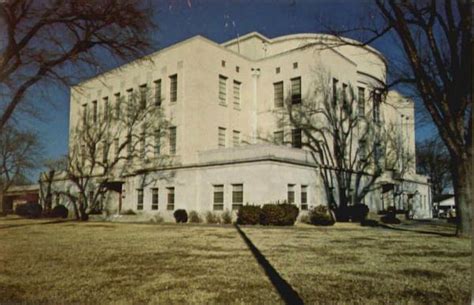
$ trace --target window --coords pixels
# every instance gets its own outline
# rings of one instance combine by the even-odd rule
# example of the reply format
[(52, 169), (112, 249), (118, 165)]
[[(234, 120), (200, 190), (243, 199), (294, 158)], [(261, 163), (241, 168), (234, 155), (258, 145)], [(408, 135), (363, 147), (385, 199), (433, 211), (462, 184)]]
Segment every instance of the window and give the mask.
[(226, 66), (226, 61), (224, 60), (221, 61), (221, 66), (224, 67)]
[(92, 102), (93, 108), (93, 122), (96, 123), (97, 121), (97, 116), (98, 112), (97, 109), (98, 111), (97, 106), (97, 102), (96, 100)]
[(152, 202), (151, 209), (154, 210), (158, 210), (159, 196), (158, 198), (159, 193), (159, 189), (157, 188), (152, 188)]
[(274, 140), (275, 144), (282, 145), (284, 141), (284, 135), (283, 131), (275, 131), (274, 134)]
[(170, 151), (169, 153), (172, 155), (175, 155), (176, 153), (177, 134), (177, 127), (170, 127), (169, 130)]
[(140, 135), (140, 156), (142, 159), (145, 158), (146, 154), (146, 131), (144, 127)]
[(236, 66), (235, 69), (238, 74), (240, 71), (240, 67), (238, 66)]
[(168, 187), (167, 189), (168, 193), (167, 195), (168, 199), (167, 206), (167, 210), (174, 210), (175, 200), (175, 188), (173, 187)]
[(374, 158), (374, 162), (377, 167), (381, 167), (380, 166), (382, 163), (382, 148), (380, 143), (379, 142), (375, 142), (377, 143), (374, 143), (373, 151)]
[(82, 111), (83, 125), (86, 125), (87, 123), (87, 104), (83, 104), (82, 107)]
[(128, 134), (127, 137), (127, 158), (130, 159), (131, 159), (132, 155), (132, 138), (131, 134)]
[(106, 163), (108, 158), (108, 151), (109, 149), (107, 141), (104, 140), (102, 144), (102, 163)]
[(242, 205), (243, 207), (243, 184), (233, 184), (232, 187), (232, 209), (234, 210), (238, 210)]
[(292, 147), (297, 148), (302, 148), (302, 136), (301, 129), (293, 129), (292, 132)]
[(155, 130), (154, 139), (155, 142), (154, 151), (155, 156), (159, 156), (161, 152), (161, 133), (160, 129), (156, 129), (158, 130)]
[(132, 116), (133, 106), (133, 89), (128, 89), (127, 92), (127, 112), (128, 116)]
[(234, 105), (239, 106), (240, 104), (240, 89), (241, 83), (238, 81), (234, 80), (233, 83), (233, 91)]
[(144, 194), (143, 189), (137, 189), (137, 210), (143, 210), (143, 208)]
[(218, 127), (218, 147), (221, 148), (225, 147), (226, 141), (226, 128), (220, 127)]
[(107, 122), (109, 118), (109, 104), (108, 97), (104, 97), (103, 99), (104, 107), (103, 105), (104, 109), (104, 114), (103, 112), (104, 117), (104, 121)]
[(381, 99), (381, 95), (379, 92), (375, 91), (373, 93), (373, 120), (375, 123), (379, 123), (381, 122), (380, 117), (380, 109)]
[(274, 88), (274, 104), (275, 108), (280, 108), (284, 106), (284, 91), (283, 82), (281, 81), (273, 84)]
[(143, 109), (141, 110), (146, 109), (147, 101), (147, 86), (146, 84), (144, 84), (139, 87), (140, 92), (140, 108)]
[(218, 95), (220, 103), (226, 104), (226, 89), (227, 77), (220, 75), (219, 76), (219, 90)]
[(155, 90), (154, 95), (155, 102), (155, 106), (160, 107), (161, 105), (161, 94), (162, 96), (161, 88), (162, 84), (161, 79), (154, 81)]
[(94, 191), (89, 191), (89, 196), (88, 201), (89, 199), (89, 205), (92, 206), (93, 206), (94, 202)]
[(293, 65), (293, 69), (297, 69), (298, 67), (298, 62), (294, 62)]
[(172, 102), (176, 102), (177, 100), (177, 94), (178, 82), (178, 78), (177, 74), (173, 74), (175, 75), (170, 76), (170, 101)]
[(287, 199), (289, 204), (291, 204), (295, 202), (295, 193), (294, 189), (295, 185), (293, 184), (288, 184)]
[(120, 139), (116, 138), (114, 140), (114, 146), (115, 156), (116, 158), (119, 154), (119, 140)]
[(291, 79), (291, 88), (292, 100), (291, 98), (292, 104), (300, 104), (301, 102), (301, 79), (302, 78), (299, 77)]
[(113, 96), (115, 96), (115, 118), (120, 118), (121, 111), (121, 107), (120, 102), (121, 104), (121, 98), (120, 93), (117, 93)]
[(343, 101), (345, 103), (347, 103), (348, 102), (347, 97), (348, 85), (344, 83), (343, 83), (342, 87)]
[(359, 146), (358, 150), (359, 156), (359, 160), (362, 160), (360, 161), (366, 160), (367, 156), (367, 152), (366, 141), (364, 140), (359, 140)]
[(306, 185), (301, 185), (301, 210), (307, 210), (308, 208), (307, 196), (307, 192), (308, 186)]
[(222, 185), (214, 185), (213, 210), (223, 210), (224, 208), (224, 186)]
[(363, 87), (359, 87), (358, 90), (358, 116), (360, 117), (364, 117), (365, 115), (365, 90)]
[(337, 102), (337, 90), (338, 80), (335, 78), (333, 78), (332, 81), (332, 88), (333, 100), (333, 104), (336, 104)]
[(240, 146), (240, 131), (234, 130), (233, 131), (233, 146), (236, 147)]
[(276, 67), (275, 72), (277, 74), (279, 74), (281, 70), (280, 67)]

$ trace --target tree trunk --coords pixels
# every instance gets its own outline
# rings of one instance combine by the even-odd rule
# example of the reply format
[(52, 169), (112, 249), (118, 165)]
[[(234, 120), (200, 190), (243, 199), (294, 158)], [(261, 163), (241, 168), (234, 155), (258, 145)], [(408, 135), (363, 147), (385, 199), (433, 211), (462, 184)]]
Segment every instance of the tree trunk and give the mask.
[(473, 180), (472, 175), (472, 154), (468, 154), (464, 159), (459, 159), (453, 163), (453, 182), (455, 197), (457, 228), (456, 232), (458, 236), (471, 236), (472, 232), (472, 213), (471, 209)]

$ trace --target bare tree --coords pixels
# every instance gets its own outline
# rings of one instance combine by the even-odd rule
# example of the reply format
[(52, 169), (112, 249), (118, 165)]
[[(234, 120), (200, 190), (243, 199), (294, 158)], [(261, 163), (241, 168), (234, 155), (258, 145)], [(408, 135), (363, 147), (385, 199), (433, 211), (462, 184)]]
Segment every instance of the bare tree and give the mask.
[[(369, 12), (371, 18), (364, 18), (370, 23), (341, 31), (330, 31), (340, 38), (336, 45), (349, 44), (363, 46), (387, 35), (392, 35), (397, 40), (405, 57), (401, 63), (398, 58), (391, 63), (396, 65), (388, 71), (394, 71), (393, 80), (388, 86), (401, 85), (415, 94), (422, 101), (450, 154), (450, 162), (456, 201), (457, 220), (457, 234), (462, 235), (471, 235), (472, 225), (471, 205), (473, 184), (472, 173), (472, 102), (471, 89), (472, 33), (471, 1), (418, 1), (374, 0), (375, 8)], [(347, 35), (355, 32), (363, 33), (367, 37), (361, 44), (343, 38), (338, 35)]]
[(325, 188), (326, 197), (330, 208), (344, 210), (347, 206), (362, 203), (367, 194), (380, 186), (376, 183), (387, 168), (394, 171), (401, 177), (412, 167), (414, 158), (408, 150), (402, 151), (401, 146), (406, 145), (404, 138), (399, 135), (399, 126), (387, 123), (382, 123), (379, 112), (374, 115), (357, 105), (369, 102), (379, 109), (385, 97), (381, 94), (381, 90), (375, 89), (368, 99), (361, 97), (357, 100), (351, 85), (344, 85), (342, 89), (337, 90), (331, 89), (331, 76), (327, 72), (322, 71), (315, 73), (313, 84), (314, 91), (304, 98), (297, 98), (290, 96), (286, 101), (286, 110), (280, 118), (280, 125), (286, 125), (294, 128), (292, 132), (292, 143), (300, 142), (302, 146), (310, 150)]
[(430, 179), (433, 197), (435, 198), (444, 193), (452, 185), (449, 158), (449, 154), (442, 140), (436, 137), (428, 138), (418, 143), (416, 150), (417, 168), (418, 172), (429, 176)]
[(60, 190), (60, 194), (67, 197), (72, 204), (78, 219), (87, 220), (90, 213), (102, 209), (101, 203), (104, 195), (109, 189), (109, 183), (119, 179), (124, 175), (134, 173), (149, 166), (163, 166), (172, 160), (161, 153), (160, 146), (161, 140), (169, 128), (168, 123), (164, 116), (160, 103), (152, 102), (152, 98), (146, 90), (131, 94), (128, 98), (122, 97), (113, 110), (104, 106), (102, 112), (94, 111), (84, 112), (81, 119), (74, 128), (70, 136), (69, 154), (67, 160), (67, 167), (64, 174), (65, 178), (73, 186)]
[(150, 48), (150, 42), (148, 34), (154, 27), (152, 21), (153, 7), (142, 0), (108, 0), (88, 1), (76, 0), (66, 1), (46, 0), (42, 1), (28, 0), (6, 0), (0, 2), (0, 37), (3, 44), (0, 49), (0, 133), (17, 109), (31, 109), (31, 105), (27, 107), (19, 107), (25, 104), (28, 91), (34, 86), (44, 82), (49, 84), (70, 85), (92, 70), (95, 73), (106, 64), (110, 64), (110, 57), (122, 60), (129, 60), (145, 54)]
[[(2, 200), (4, 193), (8, 190), (11, 185), (24, 183), (29, 180), (27, 176), (31, 170), (38, 168), (39, 161), (41, 153), (41, 146), (35, 133), (31, 131), (22, 131), (7, 125), (0, 134), (0, 201)], [(1, 201), (0, 206), (4, 206)]]

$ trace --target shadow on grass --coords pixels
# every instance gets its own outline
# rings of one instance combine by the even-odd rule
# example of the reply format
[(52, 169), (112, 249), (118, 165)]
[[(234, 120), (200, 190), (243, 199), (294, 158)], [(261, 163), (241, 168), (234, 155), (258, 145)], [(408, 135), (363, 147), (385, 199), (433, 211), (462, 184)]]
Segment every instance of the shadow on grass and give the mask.
[(292, 287), (289, 283), (285, 281), (270, 263), (240, 228), (237, 224), (235, 227), (242, 238), (256, 259), (259, 264), (264, 270), (267, 276), (279, 294), (286, 304), (304, 304), (303, 300), (302, 300), (298, 294)]
[(41, 225), (52, 224), (63, 223), (71, 221), (75, 221), (73, 220), (52, 220), (54, 221), (40, 222), (35, 222), (23, 224), (0, 225), (0, 230), (3, 229), (13, 228), (29, 226)]
[(396, 227), (389, 225), (381, 223), (377, 225), (381, 228), (393, 230), (398, 231), (403, 231), (415, 233), (425, 234), (432, 235), (436, 235), (446, 237), (455, 237), (456, 233), (455, 232), (451, 233), (447, 233), (441, 232), (431, 231), (416, 229), (412, 229), (401, 227)]

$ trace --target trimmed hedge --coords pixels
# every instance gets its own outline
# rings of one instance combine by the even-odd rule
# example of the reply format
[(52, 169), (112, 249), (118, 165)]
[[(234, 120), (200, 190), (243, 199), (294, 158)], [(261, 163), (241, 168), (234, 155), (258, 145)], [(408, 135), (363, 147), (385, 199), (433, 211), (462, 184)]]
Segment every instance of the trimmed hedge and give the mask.
[(286, 204), (265, 204), (261, 210), (260, 219), (260, 224), (265, 225), (270, 225), (283, 226), (294, 225), (299, 213), (298, 207), (294, 205), (284, 203)]
[(322, 205), (318, 205), (320, 206), (317, 206), (309, 212), (310, 223), (314, 225), (325, 226), (330, 226), (334, 225), (335, 221), (331, 215), (331, 214), (327, 206)]
[(42, 206), (37, 203), (28, 203), (24, 204), (21, 204), (17, 205), (15, 209), (15, 213), (20, 216), (30, 218), (38, 218), (41, 216), (42, 212)]
[(249, 205), (245, 205), (240, 207), (237, 213), (237, 222), (238, 224), (247, 225), (254, 225), (259, 224), (260, 220), (261, 208), (260, 206)]
[(188, 215), (185, 209), (179, 209), (175, 211), (174, 214), (173, 214), (177, 223), (186, 223), (188, 220)]
[(189, 216), (189, 222), (192, 223), (201, 223), (202, 221), (202, 219), (199, 214), (195, 211), (190, 211)]
[(58, 205), (54, 207), (51, 212), (51, 217), (58, 218), (67, 218), (68, 216), (69, 210), (63, 205)]

